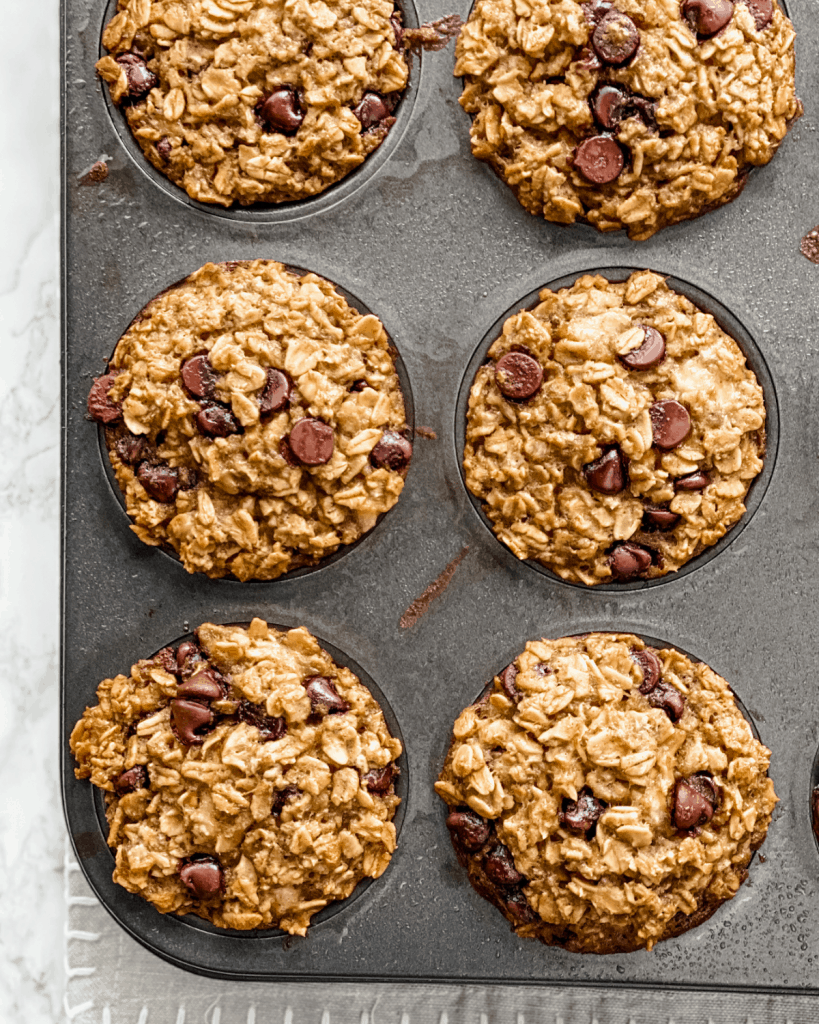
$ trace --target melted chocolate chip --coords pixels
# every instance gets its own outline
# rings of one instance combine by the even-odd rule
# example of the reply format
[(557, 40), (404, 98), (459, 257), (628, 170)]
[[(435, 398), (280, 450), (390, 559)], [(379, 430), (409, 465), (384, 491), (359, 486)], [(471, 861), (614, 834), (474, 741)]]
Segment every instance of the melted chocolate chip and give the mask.
[(575, 151), (573, 165), (590, 183), (597, 185), (605, 185), (617, 179), (625, 165), (625, 157), (622, 149), (612, 137), (605, 135), (600, 135), (588, 139), (581, 143)]
[(163, 161), (167, 163), (169, 161), (172, 150), (172, 144), (170, 138), (166, 137), (162, 137), (156, 142), (156, 147), (158, 154)]
[(465, 850), (473, 852), (481, 848), (490, 836), (491, 826), (486, 820), (475, 812), (467, 808), (450, 811), (446, 821), (446, 825), (455, 841)]
[(174, 500), (179, 489), (178, 478), (178, 470), (165, 464), (154, 465), (144, 460), (139, 465), (136, 472), (136, 476), (150, 497), (159, 503), (168, 503)]
[(122, 67), (125, 72), (127, 81), (127, 98), (134, 101), (144, 98), (152, 89), (158, 85), (158, 79), (147, 67), (146, 60), (134, 53), (125, 53), (115, 58), (116, 62)]
[(631, 108), (630, 95), (627, 89), (621, 86), (612, 84), (604, 84), (595, 91), (590, 100), (593, 116), (600, 127), (608, 131), (614, 131), (630, 114)]
[(273, 799), (271, 810), (271, 815), (279, 817), (286, 803), (300, 794), (300, 790), (294, 785), (288, 785), (283, 789), (276, 792)]
[(184, 679), (188, 678), (197, 671), (198, 667), (205, 659), (199, 646), (195, 641), (184, 641), (178, 647), (176, 656), (177, 660), (177, 669)]
[(584, 465), (582, 469), (585, 479), (592, 489), (606, 495), (614, 495), (619, 493), (626, 487), (628, 461), (616, 445), (594, 461)]
[(224, 890), (224, 873), (216, 857), (208, 854), (197, 854), (185, 860), (179, 868), (179, 878), (195, 898), (205, 900), (218, 894)]
[(408, 466), (412, 456), (413, 448), (411, 443), (400, 434), (392, 430), (386, 430), (370, 454), (370, 460), (373, 465), (379, 468), (383, 468), (397, 472), (403, 472)]
[(504, 692), (511, 701), (516, 704), (520, 701), (522, 696), (518, 690), (515, 683), (518, 674), (518, 670), (514, 664), (509, 664), (499, 675), (501, 685)]
[(117, 372), (113, 371), (95, 379), (90, 390), (87, 406), (89, 415), (94, 419), (106, 425), (116, 422), (122, 418), (122, 412), (121, 405), (109, 399), (108, 393), (116, 378)]
[(353, 113), (362, 125), (362, 129), (366, 131), (374, 126), (391, 117), (391, 110), (384, 98), (375, 92), (365, 92), (361, 101), (353, 109)]
[(184, 387), (193, 397), (200, 399), (206, 399), (214, 396), (217, 377), (216, 373), (209, 360), (207, 353), (199, 353), (184, 361), (181, 366), (181, 375)]
[(360, 393), (366, 388), (370, 386), (368, 382), (364, 379), (356, 379), (350, 386), (348, 390), (352, 393)]
[(171, 726), (175, 736), (186, 746), (199, 745), (204, 742), (206, 732), (212, 727), (216, 719), (210, 708), (198, 702), (175, 699), (170, 702)]
[(571, 833), (590, 839), (594, 836), (598, 819), (606, 808), (605, 802), (598, 800), (593, 794), (590, 788), (584, 786), (579, 793), (576, 802), (564, 798), (562, 809), (559, 814), (559, 822), (561, 826)]
[(648, 549), (631, 542), (618, 543), (613, 549), (609, 558), (609, 563), (614, 577), (621, 580), (628, 580), (639, 576), (647, 571), (652, 563), (652, 554)]
[(512, 351), (501, 357), (495, 365), (495, 377), (499, 388), (505, 397), (516, 400), (525, 400), (534, 396), (539, 390), (543, 381), (543, 370), (537, 359), (527, 353)]
[(525, 881), (524, 876), (516, 869), (513, 857), (509, 849), (503, 844), (498, 842), (489, 851), (484, 861), (484, 869), (487, 876), (495, 883), (502, 886), (512, 886), (519, 885)]
[(299, 461), (294, 454), (290, 445), (288, 438), (284, 437), (280, 442), (279, 447), (279, 453), (289, 467), (296, 468), (300, 466)]
[(149, 784), (149, 778), (146, 766), (142, 765), (137, 765), (122, 772), (114, 782), (114, 788), (117, 795), (122, 796), (139, 790), (148, 788)]
[(590, 2), (581, 4), (586, 20), (592, 24), (596, 24), (612, 9), (612, 0), (590, 0)]
[(700, 491), (705, 489), (711, 483), (710, 478), (706, 472), (702, 471), (697, 471), (685, 476), (677, 478), (674, 483), (676, 490), (691, 491)]
[(177, 697), (186, 700), (196, 700), (208, 702), (223, 700), (226, 696), (226, 688), (217, 673), (212, 667), (207, 666), (201, 668), (178, 686), (177, 691)]
[(653, 707), (663, 710), (671, 721), (675, 723), (680, 720), (684, 711), (685, 697), (682, 693), (670, 684), (660, 680), (651, 690), (647, 696), (648, 703)]
[(682, 517), (679, 514), (673, 513), (669, 509), (661, 507), (649, 507), (643, 512), (642, 527), (647, 532), (659, 530), (663, 532), (668, 531), (676, 527)]
[(519, 890), (510, 894), (504, 901), (504, 907), (517, 924), (530, 924), (540, 921), (540, 917), (529, 904), (523, 892)]
[(749, 9), (754, 19), (757, 31), (762, 31), (769, 25), (772, 20), (774, 11), (772, 0), (742, 0)]
[(663, 450), (671, 450), (683, 442), (689, 434), (691, 429), (691, 420), (687, 409), (681, 404), (674, 400), (663, 400), (654, 403), (649, 409), (649, 413), (652, 429), (654, 445)]
[(686, 779), (684, 778), (678, 780), (675, 787), (673, 810), (673, 822), (678, 829), (686, 831), (699, 828), (711, 821), (718, 802), (718, 789), (708, 773), (698, 773)]
[(156, 654), (152, 660), (160, 665), (162, 669), (170, 674), (175, 675), (177, 672), (176, 651), (171, 647), (165, 647)]
[(643, 695), (649, 693), (659, 683), (662, 670), (662, 663), (658, 655), (648, 648), (640, 650), (631, 650), (631, 657), (643, 673), (643, 681), (638, 688)]
[(149, 444), (145, 437), (133, 435), (129, 432), (118, 439), (115, 446), (115, 450), (117, 455), (122, 462), (128, 465), (134, 465), (146, 458), (149, 453)]
[(731, 20), (734, 8), (731, 0), (682, 0), (680, 9), (682, 17), (700, 41), (711, 38), (724, 28)]
[(400, 18), (400, 14), (396, 12), (391, 16), (389, 20), (394, 32), (395, 40), (395, 45), (397, 49), (401, 49), (403, 44), (404, 30)]
[(311, 701), (312, 711), (330, 714), (346, 713), (350, 708), (350, 704), (339, 695), (333, 682), (328, 677), (314, 676), (306, 680), (304, 684)]
[(212, 402), (203, 406), (196, 415), (195, 419), (197, 427), (202, 434), (211, 437), (225, 437), (241, 432), (241, 427), (230, 409), (222, 405)]
[(334, 434), (331, 426), (318, 419), (308, 417), (298, 420), (291, 430), (288, 440), (291, 451), (297, 460), (302, 464), (312, 466), (326, 464), (332, 458), (334, 450)]
[(625, 14), (615, 9), (611, 9), (598, 22), (592, 35), (591, 43), (595, 53), (604, 64), (617, 67), (625, 65), (632, 61), (640, 45), (640, 35), (633, 21)]
[(256, 112), (265, 129), (269, 131), (290, 135), (296, 133), (305, 118), (295, 89), (289, 86), (281, 86), (266, 96), (256, 107)]
[(287, 732), (287, 723), (285, 717), (270, 716), (266, 713), (266, 705), (253, 703), (243, 699), (239, 705), (238, 714), (241, 721), (258, 729), (262, 740), (266, 742), (280, 739)]
[(394, 777), (398, 774), (398, 769), (392, 762), (383, 767), (369, 770), (362, 778), (362, 783), (369, 792), (383, 795), (388, 792), (393, 782)]
[(292, 387), (288, 376), (282, 371), (272, 367), (267, 369), (265, 386), (260, 398), (260, 415), (264, 416), (279, 412), (289, 404)]
[(646, 325), (639, 325), (643, 332), (643, 339), (640, 345), (626, 353), (618, 356), (621, 362), (629, 369), (635, 371), (644, 371), (652, 368), (662, 362), (665, 357), (666, 348), (664, 339), (661, 333), (654, 328)]

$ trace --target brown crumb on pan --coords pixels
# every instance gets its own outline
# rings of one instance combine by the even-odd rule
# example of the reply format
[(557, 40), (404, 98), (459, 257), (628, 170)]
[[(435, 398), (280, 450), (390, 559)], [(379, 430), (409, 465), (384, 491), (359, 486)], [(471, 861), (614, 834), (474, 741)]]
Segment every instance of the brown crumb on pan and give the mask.
[(109, 172), (107, 164), (104, 160), (98, 160), (93, 164), (89, 170), (80, 177), (79, 184), (85, 186), (99, 184), (103, 182), (107, 179)]
[(429, 426), (420, 426), (415, 429), (416, 434), (424, 438), (432, 440), (437, 439), (437, 432)]
[(803, 255), (813, 263), (819, 264), (819, 226), (817, 226), (803, 237), (800, 244), (800, 250)]
[(445, 48), (458, 34), (463, 24), (462, 19), (457, 15), (453, 14), (415, 28), (403, 28), (402, 43), (404, 50), (412, 53), (419, 54), (423, 51), (439, 51)]
[(442, 594), (450, 583), (458, 567), (465, 557), (469, 549), (468, 544), (460, 551), (458, 555), (449, 562), (441, 573), (410, 605), (402, 616), (399, 623), (402, 629), (412, 628), (418, 621), (428, 610), (433, 600)]

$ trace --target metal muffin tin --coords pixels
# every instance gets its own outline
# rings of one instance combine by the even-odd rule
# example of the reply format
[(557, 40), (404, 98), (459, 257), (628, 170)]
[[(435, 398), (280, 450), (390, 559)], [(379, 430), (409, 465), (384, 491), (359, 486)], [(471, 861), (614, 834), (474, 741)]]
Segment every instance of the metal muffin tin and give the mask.
[[(757, 992), (818, 993), (815, 950), (819, 939), (819, 853), (811, 831), (808, 796), (819, 735), (814, 628), (819, 580), (819, 418), (816, 414), (815, 324), (819, 318), (818, 270), (799, 254), (799, 240), (815, 223), (815, 118), (809, 69), (819, 44), (819, 25), (808, 0), (788, 3), (797, 29), (798, 86), (808, 108), (771, 165), (750, 176), (745, 192), (728, 208), (665, 230), (647, 242), (544, 223), (523, 211), (509, 190), (469, 154), (469, 117), (460, 109), (451, 49), (414, 60), (412, 92), (402, 106), (396, 134), (354, 175), (321, 197), (278, 209), (225, 211), (182, 199), (135, 154), (94, 73), (106, 0), (64, 0), (64, 492), (62, 757), (65, 812), (80, 863), (106, 908), (143, 945), (178, 966), (222, 978), (429, 980), (565, 983), (620, 987), (732, 989)], [(603, 957), (571, 954), (514, 936), (501, 916), (471, 889), (451, 850), (442, 805), (432, 791), (457, 713), (532, 639), (594, 630), (632, 631), (692, 652), (730, 681), (773, 754), (771, 772), (781, 803), (746, 885), (704, 925), (645, 953)], [(401, 351), (413, 392), (416, 424), (436, 430), (437, 441), (418, 436), (405, 491), (387, 519), (343, 558), (306, 575), (251, 585), (190, 575), (129, 532), (84, 411), (88, 390), (129, 321), (155, 294), (208, 261), (269, 258), (315, 271), (340, 284), (378, 314)], [(254, 616), (314, 631), (341, 662), (349, 658), (371, 678), (405, 743), (403, 825), (396, 855), (384, 876), (313, 925), (307, 938), (226, 934), (159, 913), (110, 881), (112, 863), (92, 786), (75, 780), (67, 736), (101, 681), (205, 622), (245, 622)], [(656, 269), (710, 296), (748, 332), (738, 339), (767, 391), (769, 421), (766, 494), (757, 482), (750, 498), (759, 508), (712, 558), (655, 586), (579, 589), (517, 562), (485, 529), (462, 483), (455, 425), (460, 389), (477, 347), (499, 321), (546, 283), (604, 267), (623, 273), (630, 267)], [(446, 589), (412, 628), (401, 629), (400, 616), (466, 544), (470, 548)], [(468, 3), (417, 0), (418, 22), (468, 11)], [(104, 184), (81, 186), (80, 177), (103, 156), (111, 172)], [(778, 455), (770, 428), (779, 404)]]

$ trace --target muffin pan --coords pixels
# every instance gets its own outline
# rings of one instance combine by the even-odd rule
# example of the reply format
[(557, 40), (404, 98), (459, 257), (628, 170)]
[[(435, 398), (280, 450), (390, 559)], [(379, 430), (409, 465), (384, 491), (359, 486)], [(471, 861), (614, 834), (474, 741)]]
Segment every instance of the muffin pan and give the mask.
[[(327, 195), (279, 210), (225, 212), (179, 199), (127, 148), (95, 73), (105, 0), (64, 0), (64, 488), (62, 759), (66, 818), (81, 865), (103, 903), (127, 931), (150, 950), (182, 968), (225, 978), (471, 981), (742, 990), (750, 992), (813, 992), (819, 927), (819, 854), (812, 835), (807, 795), (819, 734), (813, 677), (819, 560), (819, 418), (816, 413), (815, 324), (819, 318), (818, 269), (799, 254), (799, 241), (819, 218), (802, 197), (815, 195), (815, 116), (809, 73), (819, 34), (808, 0), (788, 3), (797, 30), (798, 86), (808, 108), (773, 162), (754, 175), (736, 202), (706, 217), (667, 229), (642, 245), (581, 226), (567, 229), (535, 220), (469, 151), (469, 118), (459, 107), (452, 48), (415, 60), (412, 88), (385, 148)], [(485, 681), (533, 639), (591, 630), (633, 631), (694, 652), (734, 686), (773, 753), (771, 771), (781, 802), (747, 884), (705, 924), (648, 952), (606, 957), (574, 955), (518, 939), (461, 877), (434, 789), (454, 718)], [(399, 347), (413, 392), (416, 426), (421, 428), (404, 494), (389, 516), (361, 545), (318, 572), (254, 585), (189, 576), (132, 534), (106, 478), (93, 424), (85, 418), (87, 391), (135, 311), (163, 288), (207, 262), (260, 257), (308, 268), (338, 283), (376, 312)], [(162, 915), (110, 882), (111, 861), (89, 783), (75, 781), (67, 736), (102, 680), (204, 621), (245, 622), (256, 615), (284, 625), (304, 625), (371, 678), (405, 742), (404, 820), (398, 849), (385, 875), (300, 939), (223, 934)], [(734, 333), (767, 391), (770, 436), (765, 471), (750, 495), (755, 508), (714, 555), (656, 586), (580, 589), (533, 571), (503, 550), (476, 515), (460, 477), (458, 400), (474, 352), (509, 310), (520, 308), (542, 285), (585, 272), (631, 267), (655, 269), (715, 300), (747, 333)], [(466, 545), (469, 549), (448, 584), (411, 628), (400, 627), (401, 615)], [(468, 13), (468, 5), (418, 0), (417, 21)], [(80, 185), (80, 177), (101, 157), (111, 172), (104, 184)], [(772, 424), (779, 403), (778, 453)]]

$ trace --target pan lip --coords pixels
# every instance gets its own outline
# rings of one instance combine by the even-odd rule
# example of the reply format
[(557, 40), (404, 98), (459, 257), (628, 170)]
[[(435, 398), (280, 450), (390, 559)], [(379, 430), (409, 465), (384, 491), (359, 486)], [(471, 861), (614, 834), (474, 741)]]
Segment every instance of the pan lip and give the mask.
[(670, 288), (688, 299), (699, 309), (713, 316), (720, 328), (736, 343), (763, 391), (766, 414), (766, 442), (761, 471), (752, 482), (745, 496), (745, 514), (713, 545), (709, 546), (677, 570), (652, 579), (601, 583), (592, 586), (565, 579), (533, 559), (520, 559), (497, 537), (483, 508), (484, 502), (468, 489), (463, 463), (470, 392), (480, 366), (485, 362), (488, 350), (501, 334), (503, 325), (510, 316), (538, 306), (540, 293), (547, 289), (554, 292), (570, 287), (584, 275), (600, 276), (612, 283), (621, 283), (634, 273), (648, 271), (647, 267), (623, 262), (598, 266), (592, 265), (562, 274), (527, 293), (494, 319), (471, 354), (458, 386), (453, 434), (454, 454), (461, 486), (473, 511), (508, 564), (527, 566), (551, 582), (577, 590), (604, 594), (641, 592), (678, 581), (705, 566), (722, 553), (740, 536), (762, 504), (775, 472), (780, 443), (780, 416), (777, 389), (766, 358), (751, 332), (733, 309), (707, 290), (673, 271), (667, 272), (652, 265), (650, 272), (661, 275)]

